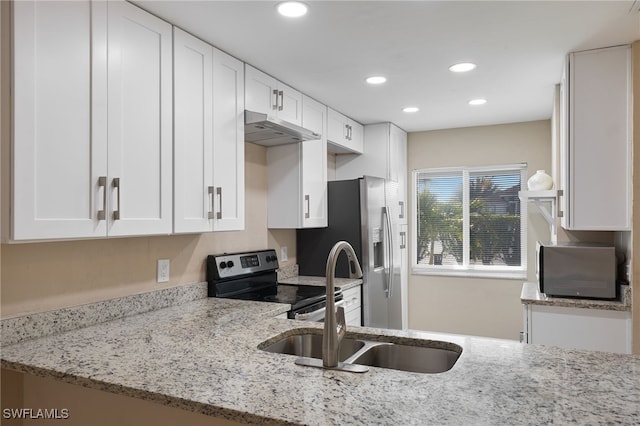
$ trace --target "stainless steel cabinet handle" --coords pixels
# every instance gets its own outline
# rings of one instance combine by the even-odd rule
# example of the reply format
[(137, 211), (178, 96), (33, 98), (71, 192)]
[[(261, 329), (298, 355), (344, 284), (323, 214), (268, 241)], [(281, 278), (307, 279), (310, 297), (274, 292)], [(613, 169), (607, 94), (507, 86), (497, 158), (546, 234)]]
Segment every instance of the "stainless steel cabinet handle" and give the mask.
[(349, 140), (349, 125), (345, 124), (345, 140)]
[(383, 209), (383, 213), (385, 216), (387, 228), (387, 234), (388, 238), (387, 243), (388, 252), (389, 270), (388, 278), (387, 297), (391, 299), (393, 292), (393, 277), (394, 273), (393, 266), (393, 234), (391, 225), (391, 221), (388, 207), (384, 206)]
[(564, 215), (562, 210), (561, 207), (560, 197), (564, 196), (563, 195), (563, 190), (558, 190), (557, 194), (558, 196), (556, 199), (557, 218), (562, 218)]
[(405, 205), (404, 201), (399, 201), (400, 212), (399, 217), (401, 219), (403, 219), (405, 215), (404, 207)]
[(219, 210), (216, 215), (217, 220), (218, 219), (222, 219), (222, 189), (221, 187), (217, 187), (216, 190), (216, 195), (218, 196), (219, 200)]
[(107, 189), (107, 177), (105, 176), (101, 176), (98, 180), (98, 187), (103, 189), (102, 190), (102, 209), (97, 211), (97, 219), (100, 220), (105, 220), (106, 218), (106, 211)]
[(400, 249), (405, 249), (406, 247), (406, 232), (402, 231), (403, 232), (400, 232), (401, 241), (400, 245)]
[(284, 98), (284, 94), (282, 90), (278, 92), (279, 98), (279, 105), (278, 110), (281, 111), (283, 110)]
[(279, 90), (275, 89), (273, 91), (273, 100), (272, 109), (274, 110), (278, 109), (278, 91)]
[(208, 186), (208, 192), (210, 200), (210, 210), (208, 213), (208, 219), (213, 219), (215, 218), (214, 211), (215, 210), (214, 201), (215, 197), (214, 196), (214, 187), (212, 186)]
[(121, 207), (120, 202), (120, 195), (121, 191), (120, 178), (115, 177), (117, 178), (113, 178), (112, 184), (113, 188), (117, 191), (117, 199), (116, 204), (117, 208), (113, 210), (113, 220), (120, 220), (120, 211)]
[(306, 219), (310, 218), (310, 195), (305, 195), (305, 217)]

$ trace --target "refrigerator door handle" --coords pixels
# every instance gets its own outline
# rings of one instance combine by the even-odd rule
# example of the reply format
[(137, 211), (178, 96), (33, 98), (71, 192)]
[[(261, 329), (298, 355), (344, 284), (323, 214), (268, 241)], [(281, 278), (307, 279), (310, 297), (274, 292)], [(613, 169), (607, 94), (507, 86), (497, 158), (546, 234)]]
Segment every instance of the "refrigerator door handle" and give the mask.
[(388, 284), (386, 292), (387, 294), (387, 298), (391, 298), (393, 293), (393, 279), (394, 273), (393, 258), (393, 234), (391, 224), (390, 211), (386, 205), (383, 209), (383, 213), (385, 217), (386, 221), (387, 233), (387, 238), (388, 264), (389, 266), (388, 271)]

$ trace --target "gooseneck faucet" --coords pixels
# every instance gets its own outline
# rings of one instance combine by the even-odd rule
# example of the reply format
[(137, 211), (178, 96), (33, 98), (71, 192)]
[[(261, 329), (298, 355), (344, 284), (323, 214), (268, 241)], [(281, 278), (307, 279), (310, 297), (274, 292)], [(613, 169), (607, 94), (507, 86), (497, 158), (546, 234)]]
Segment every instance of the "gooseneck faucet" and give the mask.
[(361, 278), (363, 274), (353, 247), (347, 241), (339, 241), (333, 247), (328, 256), (326, 267), (326, 308), (322, 348), (323, 367), (328, 368), (334, 368), (338, 366), (339, 362), (338, 355), (340, 344), (346, 332), (346, 324), (344, 310), (342, 306), (338, 307), (336, 314), (335, 299), (335, 270), (339, 254), (344, 251), (347, 256), (349, 263), (349, 272), (350, 278)]

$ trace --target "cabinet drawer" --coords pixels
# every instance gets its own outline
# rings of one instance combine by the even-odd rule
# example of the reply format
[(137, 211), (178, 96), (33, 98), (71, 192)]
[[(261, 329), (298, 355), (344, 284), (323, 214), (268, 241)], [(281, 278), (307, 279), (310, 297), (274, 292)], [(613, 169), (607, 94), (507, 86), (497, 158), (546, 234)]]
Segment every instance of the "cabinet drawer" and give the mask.
[(360, 309), (356, 309), (349, 312), (345, 312), (345, 318), (347, 325), (359, 326), (362, 325), (361, 318), (361, 314)]

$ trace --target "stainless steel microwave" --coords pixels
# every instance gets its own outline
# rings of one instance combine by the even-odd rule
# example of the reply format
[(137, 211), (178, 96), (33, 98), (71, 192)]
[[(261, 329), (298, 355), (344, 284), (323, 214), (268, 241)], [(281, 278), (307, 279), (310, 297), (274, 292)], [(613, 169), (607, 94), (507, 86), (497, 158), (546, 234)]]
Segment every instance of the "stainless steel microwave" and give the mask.
[(617, 261), (615, 247), (596, 243), (548, 243), (538, 241), (536, 247), (536, 275), (538, 280), (540, 292), (550, 297), (568, 297), (602, 299), (614, 299), (618, 297), (617, 276)]

